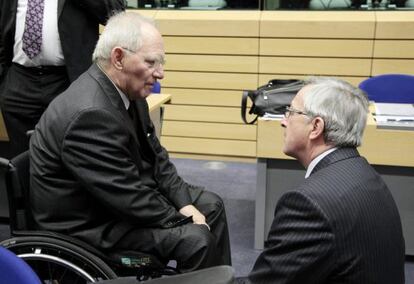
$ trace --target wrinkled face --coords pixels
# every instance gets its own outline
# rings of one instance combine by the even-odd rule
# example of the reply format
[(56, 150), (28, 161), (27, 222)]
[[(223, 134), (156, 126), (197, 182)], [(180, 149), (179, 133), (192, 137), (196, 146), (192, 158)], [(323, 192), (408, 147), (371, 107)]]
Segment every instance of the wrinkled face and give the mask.
[(164, 76), (163, 66), (165, 53), (162, 38), (158, 31), (153, 27), (149, 25), (143, 25), (142, 47), (137, 51), (124, 50), (125, 54), (123, 67), (124, 79), (123, 90), (131, 100), (147, 97), (150, 94), (154, 84), (158, 79), (162, 79)]
[(283, 152), (287, 155), (295, 158), (301, 161), (301, 157), (304, 157), (309, 141), (309, 135), (312, 129), (312, 124), (310, 118), (304, 114), (304, 105), (303, 98), (306, 91), (309, 86), (305, 86), (305, 87), (301, 89), (292, 101), (290, 107), (292, 110), (281, 122), (282, 127), (284, 127), (284, 139)]

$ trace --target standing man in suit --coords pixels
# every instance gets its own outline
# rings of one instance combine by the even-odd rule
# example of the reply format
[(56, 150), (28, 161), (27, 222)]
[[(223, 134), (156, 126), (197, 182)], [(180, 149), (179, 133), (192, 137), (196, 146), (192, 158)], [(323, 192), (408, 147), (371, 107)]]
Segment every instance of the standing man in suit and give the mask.
[(31, 171), (31, 201), (34, 218), (38, 228), (70, 235), (83, 240), (102, 251), (133, 250), (150, 253), (163, 260), (175, 259), (180, 270), (184, 272), (222, 264), (231, 265), (228, 230), (223, 202), (217, 195), (186, 183), (178, 174), (174, 165), (170, 162), (167, 151), (161, 146), (150, 120), (146, 99), (156, 81), (164, 76), (163, 65), (165, 56), (162, 38), (152, 22), (136, 13), (120, 13), (110, 18), (98, 42), (93, 55), (94, 64), (50, 104), (37, 125), (30, 141)]
[(114, 12), (125, 8), (124, 0), (0, 0), (0, 89), (1, 109), (9, 137), (12, 157), (28, 149), (28, 139), (25, 132), (33, 129), (42, 114), (50, 102), (92, 64), (91, 56), (99, 35), (99, 24), (104, 24), (109, 16)]
[(244, 283), (331, 283), (354, 283), (375, 284), (404, 283), (404, 258), (405, 248), (400, 217), (391, 193), (380, 176), (356, 150), (361, 143), (368, 113), (368, 101), (362, 91), (341, 80), (329, 78), (315, 78), (306, 82), (304, 87), (300, 90), (287, 109), (281, 124), (285, 128), (283, 153), (295, 158), (307, 169), (305, 179), (302, 184), (282, 196), (276, 206), (274, 220), (269, 233), (266, 248), (260, 255), (247, 279), (239, 279)]

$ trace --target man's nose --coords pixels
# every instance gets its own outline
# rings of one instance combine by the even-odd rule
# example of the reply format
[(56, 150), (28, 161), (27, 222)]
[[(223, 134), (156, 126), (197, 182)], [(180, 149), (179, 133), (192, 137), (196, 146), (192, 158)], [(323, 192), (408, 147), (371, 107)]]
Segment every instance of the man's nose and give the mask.
[(163, 79), (164, 77), (164, 69), (163, 65), (159, 65), (154, 71), (153, 76), (157, 78), (158, 79)]

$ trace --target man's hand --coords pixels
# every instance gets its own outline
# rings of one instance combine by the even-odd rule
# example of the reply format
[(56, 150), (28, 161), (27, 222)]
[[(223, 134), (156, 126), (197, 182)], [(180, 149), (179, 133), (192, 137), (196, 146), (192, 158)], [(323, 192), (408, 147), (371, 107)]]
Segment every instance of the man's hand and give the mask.
[(192, 216), (193, 220), (193, 223), (196, 224), (205, 225), (210, 231), (210, 228), (208, 224), (206, 222), (205, 216), (195, 207), (192, 205), (186, 205), (179, 210), (179, 213), (183, 214), (185, 216)]

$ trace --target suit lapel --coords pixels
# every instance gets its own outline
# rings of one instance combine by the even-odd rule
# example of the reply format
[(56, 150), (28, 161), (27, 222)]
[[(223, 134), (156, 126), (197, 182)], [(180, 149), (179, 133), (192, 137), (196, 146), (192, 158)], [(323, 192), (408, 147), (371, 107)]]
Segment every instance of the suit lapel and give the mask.
[(351, 158), (358, 157), (360, 156), (356, 148), (352, 147), (348, 147), (344, 148), (339, 148), (326, 156), (316, 165), (311, 174), (312, 175), (318, 171), (332, 164), (342, 160)]
[(146, 135), (148, 132), (147, 128), (148, 122), (149, 113), (148, 106), (146, 99), (139, 99), (135, 101), (135, 104), (137, 108), (138, 118), (142, 128), (144, 131)]
[(149, 159), (153, 161), (156, 154), (154, 149), (152, 145), (149, 141), (150, 135), (154, 135), (149, 132), (148, 125), (150, 125), (149, 117), (148, 106), (146, 99), (138, 99), (133, 102), (136, 108), (137, 112), (136, 112), (138, 120), (137, 123), (138, 139), (142, 147), (143, 155)]
[(145, 99), (141, 99), (136, 101), (131, 101), (131, 107), (135, 107), (136, 109), (135, 113), (137, 117), (136, 126), (129, 115), (121, 98), (115, 86), (101, 69), (94, 63), (89, 69), (88, 72), (99, 84), (102, 88), (106, 96), (108, 97), (115, 109), (119, 111), (123, 117), (126, 124), (133, 134), (136, 142), (140, 146), (141, 154), (145, 156), (149, 159), (153, 159), (155, 155), (155, 152), (152, 146), (148, 141), (148, 125), (150, 124), (148, 110), (148, 105)]
[[(0, 23), (1, 25), (5, 25), (5, 34), (10, 34), (13, 41), (14, 42), (15, 31), (16, 25), (16, 16), (17, 12), (18, 0), (10, 0), (10, 2), (7, 2), (7, 0), (4, 0), (4, 4), (0, 2), (0, 9), (5, 9), (6, 13), (9, 14), (8, 16), (3, 19), (1, 19)], [(8, 43), (4, 43), (2, 44), (6, 44)]]
[(101, 87), (105, 95), (110, 101), (114, 108), (120, 113), (124, 120), (127, 126), (134, 134), (137, 141), (136, 132), (135, 127), (134, 127), (130, 117), (120, 96), (117, 89), (111, 81), (106, 75), (96, 64), (92, 64), (92, 65), (87, 72), (96, 80)]
[(14, 22), (17, 11), (18, 0), (9, 0), (11, 1), (10, 3), (12, 8), (13, 14), (12, 13), (13, 17), (13, 20)]
[(66, 0), (58, 0), (58, 20), (63, 10), (63, 6), (64, 6)]

